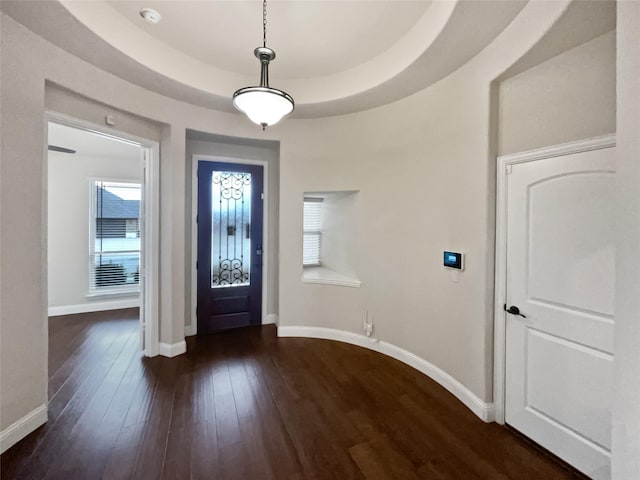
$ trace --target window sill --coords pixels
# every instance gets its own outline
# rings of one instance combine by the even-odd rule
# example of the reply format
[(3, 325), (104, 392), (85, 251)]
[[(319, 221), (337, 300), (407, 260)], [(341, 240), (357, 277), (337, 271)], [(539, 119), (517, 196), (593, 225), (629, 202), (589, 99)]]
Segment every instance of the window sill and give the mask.
[(358, 288), (362, 285), (361, 281), (356, 278), (339, 273), (325, 267), (304, 267), (302, 279), (303, 283), (318, 284), (322, 284)]
[(138, 290), (118, 291), (93, 292), (85, 295), (88, 300), (96, 300), (108, 298), (115, 298), (136, 297), (140, 296), (141, 293), (139, 289)]

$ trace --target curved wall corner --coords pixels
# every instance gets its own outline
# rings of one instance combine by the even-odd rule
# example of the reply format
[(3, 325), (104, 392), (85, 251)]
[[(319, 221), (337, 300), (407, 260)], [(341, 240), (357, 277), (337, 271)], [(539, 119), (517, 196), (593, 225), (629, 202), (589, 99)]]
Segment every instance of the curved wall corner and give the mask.
[[(407, 363), (440, 383), (485, 421), (493, 420), (493, 285), (495, 214), (495, 152), (491, 137), (493, 125), (491, 94), (493, 80), (541, 38), (563, 12), (569, 2), (557, 2), (547, 8), (528, 4), (511, 24), (490, 45), (456, 72), (411, 96), (368, 111), (321, 119), (292, 119), (282, 126), (281, 143), (280, 247), (287, 254), (280, 257), (279, 336), (307, 336), (344, 341), (379, 351)], [(354, 266), (362, 283), (360, 288), (338, 288), (328, 285), (311, 285), (301, 282), (303, 195), (305, 191), (360, 190), (357, 220), (359, 231)], [(469, 262), (456, 282), (441, 265), (442, 250), (464, 251)], [(360, 335), (360, 321), (366, 313), (375, 318), (377, 345)]]
[(428, 361), (398, 346), (370, 337), (341, 330), (321, 327), (293, 326), (279, 326), (277, 330), (278, 337), (297, 337), (339, 341), (368, 349), (388, 356), (416, 369), (436, 382), (451, 393), (483, 421), (488, 423), (494, 421), (494, 404), (483, 401), (456, 379)]

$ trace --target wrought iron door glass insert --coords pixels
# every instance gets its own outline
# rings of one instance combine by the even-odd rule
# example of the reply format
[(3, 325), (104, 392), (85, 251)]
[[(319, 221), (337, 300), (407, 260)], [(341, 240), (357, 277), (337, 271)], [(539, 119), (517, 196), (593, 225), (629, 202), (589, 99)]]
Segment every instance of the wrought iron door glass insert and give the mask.
[(247, 286), (250, 282), (251, 243), (250, 232), (251, 204), (251, 173), (243, 173), (214, 171), (212, 175), (212, 224), (211, 287)]

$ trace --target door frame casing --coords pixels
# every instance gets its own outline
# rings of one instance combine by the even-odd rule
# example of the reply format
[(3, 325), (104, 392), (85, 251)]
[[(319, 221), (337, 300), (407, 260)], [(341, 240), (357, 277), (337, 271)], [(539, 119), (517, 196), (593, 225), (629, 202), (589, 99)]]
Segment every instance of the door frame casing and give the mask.
[(269, 225), (268, 209), (269, 203), (269, 194), (268, 190), (269, 176), (268, 162), (263, 160), (256, 160), (212, 155), (194, 154), (192, 158), (192, 199), (191, 234), (191, 325), (185, 328), (185, 336), (197, 335), (197, 318), (196, 314), (197, 302), (197, 232), (198, 188), (198, 161), (229, 163), (243, 165), (255, 165), (263, 167), (263, 223), (262, 242), (263, 250), (261, 314), (261, 324), (270, 323), (267, 318), (267, 301), (269, 289), (268, 276), (270, 260), (268, 239)]
[(496, 198), (496, 233), (494, 303), (494, 359), (493, 396), (495, 411), (495, 421), (500, 424), (505, 424), (506, 366), (506, 314), (503, 306), (507, 303), (507, 211), (508, 191), (507, 178), (513, 165), (556, 157), (614, 147), (616, 143), (614, 134), (601, 136), (497, 157)]
[[(144, 311), (144, 327), (145, 337), (143, 354), (148, 357), (153, 357), (159, 355), (159, 224), (159, 192), (160, 150), (158, 142), (120, 131), (53, 111), (45, 111), (45, 130), (50, 122), (105, 136), (127, 141), (140, 146), (143, 155), (144, 173), (143, 179), (144, 199), (143, 223), (144, 227), (144, 241), (143, 245), (144, 269), (141, 273), (142, 278), (140, 299), (141, 303), (141, 315)], [(44, 182), (48, 182), (48, 162), (46, 163)], [(45, 159), (49, 135), (45, 135)], [(48, 220), (46, 229), (48, 233)]]

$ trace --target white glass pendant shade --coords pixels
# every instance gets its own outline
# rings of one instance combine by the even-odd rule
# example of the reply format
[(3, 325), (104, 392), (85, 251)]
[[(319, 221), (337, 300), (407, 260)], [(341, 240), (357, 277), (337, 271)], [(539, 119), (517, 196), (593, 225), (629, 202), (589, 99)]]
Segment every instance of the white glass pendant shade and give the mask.
[(264, 127), (273, 125), (279, 121), (286, 115), (292, 112), (294, 108), (294, 103), (292, 98), (284, 92), (270, 87), (246, 87), (235, 92), (233, 99), (233, 103), (236, 108), (247, 115), (251, 121)]
[(268, 68), (270, 61), (274, 60), (276, 55), (272, 49), (265, 47), (259, 47), (254, 50), (254, 54), (261, 64), (261, 69), (260, 86), (254, 86), (242, 88), (236, 91), (233, 96), (233, 103), (234, 107), (248, 116), (251, 121), (265, 128), (278, 122), (286, 115), (290, 113), (294, 110), (294, 101), (292, 97), (285, 92), (274, 88), (269, 87), (269, 81)]

